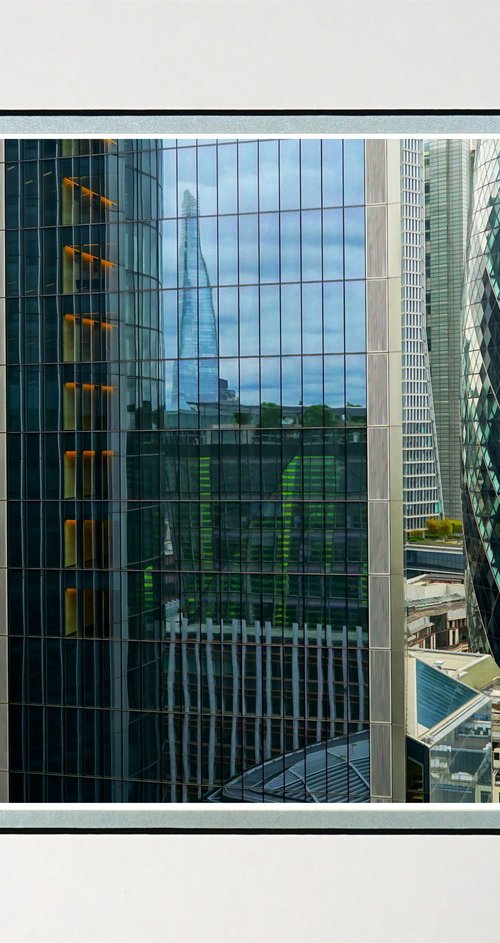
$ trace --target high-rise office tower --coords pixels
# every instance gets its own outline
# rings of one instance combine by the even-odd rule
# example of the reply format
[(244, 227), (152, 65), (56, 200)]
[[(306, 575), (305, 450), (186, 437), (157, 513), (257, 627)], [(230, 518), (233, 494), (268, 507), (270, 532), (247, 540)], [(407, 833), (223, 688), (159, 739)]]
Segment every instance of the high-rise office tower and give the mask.
[(482, 140), (477, 145), (475, 157), (471, 199), (471, 216), (466, 275), (463, 346), (462, 411), (463, 507), (464, 534), (468, 571), (468, 624), (472, 643), (475, 649), (489, 648), (496, 661), (500, 664), (500, 419), (499, 404), (500, 382), (500, 198), (498, 182), (500, 178), (500, 142), (496, 140)]
[(7, 392), (6, 434), (0, 437), (1, 458), (8, 455), (6, 557), (1, 577), (9, 642), (8, 705), (10, 740), (0, 758), (11, 800), (399, 801), (405, 798), (403, 623), (401, 340), (401, 187), (399, 142), (376, 140), (202, 140), (169, 141), (7, 142), (5, 155), (6, 353), (0, 378)]
[(425, 519), (442, 516), (443, 503), (426, 331), (425, 312), (425, 265), (423, 140), (405, 138), (401, 143), (401, 187), (402, 221), (401, 226), (402, 260), (403, 404), (403, 478), (405, 531), (424, 527)]
[(5, 188), (5, 297), (2, 303), (5, 359), (3, 400), (6, 404), (6, 436), (2, 436), (7, 465), (5, 519), (7, 581), (2, 620), (8, 631), (9, 796), (12, 801), (122, 801), (149, 798), (148, 781), (161, 779), (161, 660), (165, 515), (160, 500), (161, 457), (159, 433), (165, 402), (162, 356), (161, 267), (162, 153), (155, 142), (73, 141), (6, 141), (2, 184)]
[(462, 515), (461, 495), (460, 378), (461, 374), (462, 316), (465, 263), (470, 194), (471, 160), (470, 142), (463, 139), (429, 140), (425, 145), (426, 267), (426, 318), (430, 366), (445, 516), (460, 519)]

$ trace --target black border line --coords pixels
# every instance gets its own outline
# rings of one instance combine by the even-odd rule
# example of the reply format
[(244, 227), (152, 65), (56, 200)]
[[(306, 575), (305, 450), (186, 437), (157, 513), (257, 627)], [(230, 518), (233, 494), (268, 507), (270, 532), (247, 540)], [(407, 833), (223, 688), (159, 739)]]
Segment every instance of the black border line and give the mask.
[(80, 834), (107, 835), (123, 834), (172, 835), (287, 835), (320, 835), (324, 836), (339, 835), (443, 835), (454, 836), (459, 835), (500, 836), (500, 828), (484, 828), (476, 829), (463, 827), (451, 828), (425, 828), (421, 827), (387, 828), (353, 828), (343, 827), (322, 828), (260, 827), (253, 828), (205, 827), (164, 827), (160, 826), (132, 827), (121, 826), (113, 827), (40, 827), (28, 826), (26, 827), (0, 827), (0, 835), (27, 834), (32, 835), (44, 834), (55, 835)]
[(237, 110), (225, 109), (136, 109), (120, 109), (18, 109), (0, 109), (0, 117), (51, 116), (58, 117), (87, 116), (92, 117), (109, 116), (124, 117), (131, 116), (154, 117), (158, 116), (173, 117), (197, 116), (210, 117), (226, 116), (233, 117), (248, 116), (252, 117), (269, 116), (277, 117), (296, 116), (320, 116), (345, 117), (384, 116), (392, 117), (435, 116), (451, 117), (456, 116), (473, 116), (477, 117), (500, 116), (500, 109), (458, 109), (454, 110), (438, 109), (411, 109), (407, 110), (389, 109), (311, 109), (307, 110), (297, 109), (241, 109)]

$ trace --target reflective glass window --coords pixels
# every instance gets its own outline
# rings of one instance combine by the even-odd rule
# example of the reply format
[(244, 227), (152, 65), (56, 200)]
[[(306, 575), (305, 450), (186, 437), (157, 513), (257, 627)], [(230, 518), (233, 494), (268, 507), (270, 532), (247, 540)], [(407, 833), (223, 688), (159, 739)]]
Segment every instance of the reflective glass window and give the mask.
[[(208, 286), (206, 287), (216, 286), (218, 281), (217, 272), (218, 261), (217, 252), (217, 237), (218, 221), (216, 217), (201, 217), (198, 222), (198, 274), (199, 283), (200, 287)], [(195, 267), (191, 264), (189, 267), (185, 266), (189, 271)], [(186, 264), (187, 262), (187, 253), (185, 253)]]
[(190, 289), (178, 292), (179, 344), (179, 357), (193, 357), (198, 356), (198, 293), (196, 289)]
[(358, 406), (366, 407), (366, 357), (363, 355), (350, 355), (346, 357), (346, 403)]
[(321, 283), (310, 283), (302, 285), (302, 347), (303, 353), (321, 353), (323, 345), (323, 319), (322, 296), (322, 287)]
[(342, 155), (343, 149), (341, 140), (327, 139), (323, 139), (322, 144), (322, 173), (323, 207), (341, 206), (343, 202), (343, 164)]
[(239, 293), (239, 304), (240, 355), (245, 356), (256, 355), (259, 351), (259, 291), (258, 287), (241, 287)]
[(261, 212), (277, 210), (279, 206), (278, 165), (278, 141), (259, 141), (259, 208)]
[(300, 239), (300, 214), (296, 212), (281, 213), (280, 220), (281, 267), (281, 282), (291, 282), (300, 280), (300, 254), (301, 250)]
[(200, 215), (215, 215), (217, 212), (217, 153), (215, 147), (207, 146), (198, 148), (198, 189), (199, 209)]
[(163, 165), (163, 215), (166, 217), (175, 217), (177, 210), (177, 175), (176, 171), (177, 161), (176, 149), (162, 151)]
[(297, 140), (281, 140), (279, 144), (280, 168), (280, 210), (292, 210), (300, 208), (300, 142)]
[(360, 139), (348, 139), (344, 141), (344, 202), (346, 206), (360, 204), (364, 204), (364, 140)]
[(219, 285), (233, 285), (237, 284), (238, 278), (238, 257), (237, 216), (228, 216), (226, 217), (219, 217), (218, 224), (219, 270)]
[(321, 141), (318, 139), (307, 139), (301, 141), (300, 153), (301, 173), (301, 204), (302, 208), (317, 208), (321, 206)]
[(344, 282), (332, 282), (323, 284), (323, 303), (324, 317), (323, 321), (324, 335), (324, 352), (339, 353), (344, 350)]
[(299, 284), (281, 285), (281, 348), (283, 354), (301, 354), (301, 287)]
[(239, 213), (254, 212), (258, 211), (258, 174), (257, 170), (258, 152), (258, 146), (256, 142), (238, 142), (238, 175), (239, 197)]
[(303, 380), (303, 403), (304, 407), (314, 405), (323, 405), (323, 365), (321, 357), (305, 357), (302, 358)]
[[(163, 323), (164, 348), (166, 357), (177, 357), (177, 291), (162, 291)], [(124, 352), (125, 359), (128, 359), (126, 350)]]
[(293, 425), (297, 419), (297, 407), (301, 407), (303, 398), (302, 389), (302, 373), (300, 367), (301, 360), (297, 357), (282, 357), (282, 391), (283, 417), (289, 416), (287, 425)]
[(260, 346), (261, 354), (271, 354), (280, 352), (280, 293), (278, 285), (270, 285), (260, 288)]
[(176, 415), (178, 408), (178, 373), (177, 362), (166, 360), (164, 363), (165, 387), (165, 403), (167, 413)]
[(197, 180), (196, 165), (196, 148), (192, 147), (184, 147), (177, 150), (178, 182), (178, 216), (185, 216), (189, 198), (196, 201), (196, 194), (197, 190), (196, 185)]
[(258, 407), (260, 400), (260, 381), (259, 358), (242, 358), (240, 361), (240, 399), (242, 403), (249, 406)]
[(178, 253), (177, 220), (167, 220), (162, 223), (162, 240), (163, 284), (165, 288), (176, 288), (178, 282), (177, 267)]
[(219, 145), (218, 152), (217, 172), (218, 180), (218, 209), (219, 213), (235, 213), (237, 210), (237, 146), (234, 144)]
[(224, 422), (224, 416), (229, 417), (229, 409), (234, 407), (237, 412), (240, 392), (239, 389), (239, 363), (238, 359), (221, 358), (219, 364), (220, 382), (221, 380), (220, 390), (221, 422)]
[(239, 280), (240, 284), (257, 284), (259, 280), (259, 249), (258, 226), (258, 218), (257, 214), (239, 215)]
[(236, 286), (229, 288), (220, 288), (218, 293), (219, 301), (219, 352), (221, 356), (234, 356), (238, 354), (238, 290)]
[(343, 421), (343, 409), (345, 401), (344, 358), (341, 356), (324, 356), (324, 375), (325, 405), (327, 405), (333, 410), (332, 417), (337, 421)]
[(279, 214), (275, 213), (265, 213), (260, 216), (260, 282), (279, 282)]
[(345, 270), (345, 279), (351, 279), (364, 278), (365, 272), (365, 241), (364, 208), (361, 207), (357, 208), (347, 208), (344, 212)]
[(322, 279), (321, 218), (321, 212), (316, 210), (311, 210), (301, 213), (301, 235), (302, 257), (302, 277), (305, 281)]
[(345, 281), (345, 316), (346, 338), (346, 351), (362, 351), (365, 346), (365, 281)]
[(281, 399), (280, 359), (276, 357), (266, 357), (261, 360), (261, 393), (260, 397), (261, 407), (261, 416), (268, 421), (262, 421), (262, 425), (281, 425), (281, 420), (280, 414), (277, 415), (275, 420), (273, 409), (265, 409), (265, 405), (280, 405)]
[(341, 279), (343, 276), (344, 256), (343, 233), (343, 214), (341, 209), (331, 209), (323, 211), (323, 279), (328, 280)]

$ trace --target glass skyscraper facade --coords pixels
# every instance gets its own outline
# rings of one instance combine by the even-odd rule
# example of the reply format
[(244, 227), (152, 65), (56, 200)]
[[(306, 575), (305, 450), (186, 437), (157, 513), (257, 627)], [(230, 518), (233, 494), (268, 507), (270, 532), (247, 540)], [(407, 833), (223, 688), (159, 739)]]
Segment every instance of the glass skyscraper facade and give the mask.
[(404, 799), (401, 339), (400, 172), (398, 142), (351, 140), (8, 141), (5, 145), (6, 347), (7, 573), (9, 798), (19, 801), (289, 801), (355, 801)]
[(5, 279), (7, 443), (7, 528), (9, 671), (9, 789), (11, 801), (121, 801), (148, 798), (147, 782), (161, 779), (161, 741), (157, 712), (161, 704), (162, 576), (165, 556), (164, 523), (160, 516), (160, 428), (165, 405), (160, 289), (161, 265), (162, 153), (154, 143), (108, 141), (6, 141), (5, 146)]
[(401, 142), (401, 207), (402, 294), (403, 402), (403, 458), (404, 526), (407, 531), (424, 527), (426, 519), (441, 516), (443, 508), (442, 492), (426, 328), (425, 289), (424, 177), (423, 140), (404, 138)]
[(489, 648), (496, 661), (500, 663), (500, 421), (499, 402), (500, 378), (500, 198), (498, 182), (500, 178), (500, 149), (498, 140), (482, 140), (476, 147), (471, 200), (471, 219), (467, 261), (463, 337), (462, 413), (463, 510), (464, 532), (468, 571), (468, 621), (472, 644), (476, 649)]
[(462, 316), (465, 265), (469, 211), (472, 150), (469, 141), (461, 139), (429, 140), (425, 145), (426, 277), (426, 323), (444, 508), (445, 516), (457, 519), (462, 517), (461, 500), (460, 378), (461, 374)]

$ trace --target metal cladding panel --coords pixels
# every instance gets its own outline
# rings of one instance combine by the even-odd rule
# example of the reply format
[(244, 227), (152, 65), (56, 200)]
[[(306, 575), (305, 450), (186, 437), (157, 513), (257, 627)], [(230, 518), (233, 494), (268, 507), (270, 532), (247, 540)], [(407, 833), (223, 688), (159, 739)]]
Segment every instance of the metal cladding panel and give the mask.
[(378, 206), (366, 206), (366, 273), (368, 278), (387, 277), (387, 209), (385, 205)]
[(0, 703), (0, 743), (3, 747), (0, 750), (0, 770), (8, 770), (8, 752), (3, 748), (4, 744), (8, 743), (8, 703)]
[(387, 650), (370, 650), (370, 721), (375, 723), (379, 722), (390, 723), (391, 719), (391, 653)]
[(397, 651), (393, 649), (391, 653), (391, 718), (394, 724), (404, 725), (405, 721), (403, 712), (397, 708), (404, 702), (405, 694), (405, 654), (403, 650)]
[(5, 613), (5, 617), (0, 618), (0, 635), (7, 635), (7, 568), (0, 568), (0, 615)]
[[(1, 638), (0, 659), (0, 769), (6, 771), (9, 767), (8, 718), (8, 664), (7, 629), (8, 618), (7, 597), (7, 546), (6, 505), (7, 491), (6, 395), (6, 313), (5, 290), (5, 264), (0, 264), (0, 634)], [(5, 260), (5, 144), (1, 140), (0, 145), (0, 257)], [(6, 773), (0, 780), (0, 801), (8, 801), (8, 774)]]
[(8, 703), (8, 686), (7, 663), (8, 652), (7, 639), (7, 635), (0, 635), (0, 703)]
[(367, 354), (367, 414), (369, 426), (387, 425), (389, 412), (388, 405), (388, 355), (384, 353), (377, 353), (375, 354)]
[(387, 297), (387, 284), (385, 279), (373, 279), (366, 282), (366, 317), (367, 351), (386, 351), (388, 347), (388, 320)]
[(392, 746), (392, 802), (406, 802), (406, 730), (403, 724), (393, 723), (391, 728)]
[(390, 580), (389, 576), (374, 576), (370, 575), (369, 580), (370, 645), (371, 648), (389, 648), (391, 643), (391, 632), (390, 617), (391, 613), (390, 602)]
[[(6, 526), (7, 510), (6, 506), (7, 502), (4, 500), (0, 500), (0, 535), (1, 535), (6, 533)], [(0, 568), (6, 568), (7, 564), (7, 552), (6, 541), (0, 539)], [(0, 474), (5, 471), (0, 462)]]
[(368, 502), (368, 533), (369, 573), (382, 574), (389, 573), (389, 502)]
[(387, 428), (382, 426), (368, 427), (368, 500), (389, 499), (389, 433)]
[(383, 139), (367, 139), (365, 144), (366, 190), (366, 203), (385, 203), (387, 200), (387, 178), (386, 141)]
[(371, 767), (370, 779), (371, 785), (371, 793), (373, 797), (386, 798), (390, 800), (392, 796), (392, 748), (391, 725), (373, 723), (370, 727), (370, 745)]

